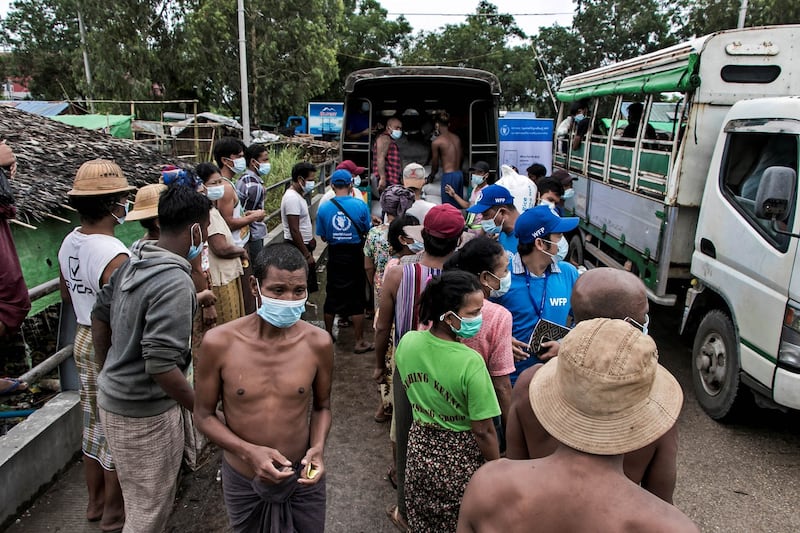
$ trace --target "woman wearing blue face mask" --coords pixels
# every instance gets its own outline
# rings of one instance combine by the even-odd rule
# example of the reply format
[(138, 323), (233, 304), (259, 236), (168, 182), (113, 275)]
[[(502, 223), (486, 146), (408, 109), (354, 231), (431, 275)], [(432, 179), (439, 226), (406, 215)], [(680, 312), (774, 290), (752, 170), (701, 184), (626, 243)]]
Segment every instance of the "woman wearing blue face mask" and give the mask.
[(430, 281), (421, 295), (419, 311), (420, 323), (431, 323), (429, 331), (410, 331), (403, 336), (396, 350), (396, 361), (400, 376), (412, 407), (413, 423), (409, 434), (405, 478), (405, 494), (409, 529), (416, 531), (455, 532), (460, 503), (467, 483), (472, 475), (484, 462), (499, 458), (498, 444), (492, 418), (501, 413), (488, 371), (481, 355), (463, 344), (461, 340), (474, 337), (481, 329), (484, 295), (478, 277), (467, 272), (455, 270), (444, 272)]
[(481, 329), (474, 337), (464, 340), (464, 344), (475, 350), (483, 357), (493, 385), (501, 409), (502, 427), (499, 419), (495, 420), (502, 452), (504, 442), (502, 428), (506, 427), (511, 398), (511, 384), (509, 376), (515, 369), (512, 347), (512, 315), (508, 310), (498, 304), (488, 300), (489, 297), (498, 298), (508, 292), (511, 284), (511, 273), (508, 267), (509, 263), (508, 254), (497, 241), (488, 237), (480, 236), (469, 241), (452, 255), (443, 266), (445, 271), (460, 270), (472, 273), (478, 277), (485, 298), (482, 312), (483, 322)]
[(246, 249), (234, 244), (232, 233), (217, 207), (225, 182), (217, 167), (210, 163), (200, 163), (196, 169), (197, 176), (203, 181), (207, 196), (214, 206), (211, 210), (208, 232), (208, 274), (211, 281), (211, 287), (216, 299), (217, 324), (223, 324), (245, 315), (241, 276), (243, 272), (242, 259), (248, 258)]

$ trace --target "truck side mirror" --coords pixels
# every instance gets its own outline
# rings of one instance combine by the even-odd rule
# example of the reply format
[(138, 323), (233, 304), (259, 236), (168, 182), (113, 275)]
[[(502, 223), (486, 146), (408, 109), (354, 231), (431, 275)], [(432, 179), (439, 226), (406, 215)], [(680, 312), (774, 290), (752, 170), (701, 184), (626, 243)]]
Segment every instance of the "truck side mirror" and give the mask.
[(794, 195), (797, 176), (795, 170), (788, 167), (774, 166), (766, 169), (759, 184), (755, 201), (755, 216), (762, 219), (783, 220), (788, 219), (790, 206)]

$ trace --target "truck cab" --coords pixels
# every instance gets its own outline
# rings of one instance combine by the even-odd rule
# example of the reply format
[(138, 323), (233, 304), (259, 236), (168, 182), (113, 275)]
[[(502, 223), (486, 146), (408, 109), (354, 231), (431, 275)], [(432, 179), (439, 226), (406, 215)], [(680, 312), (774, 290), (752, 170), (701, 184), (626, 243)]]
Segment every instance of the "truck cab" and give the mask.
[[(713, 418), (722, 418), (735, 411), (736, 402), (741, 401), (740, 384), (745, 384), (773, 405), (800, 410), (800, 272), (797, 234), (800, 230), (797, 199), (798, 146), (800, 142), (800, 97), (779, 97), (744, 100), (733, 105), (724, 120), (710, 164), (700, 209), (691, 264), (693, 285), (688, 292), (684, 313), (683, 328), (696, 328), (693, 350), (693, 379), (699, 402)], [(785, 191), (780, 216), (771, 216), (763, 202), (770, 200), (770, 181), (777, 173), (783, 177)]]

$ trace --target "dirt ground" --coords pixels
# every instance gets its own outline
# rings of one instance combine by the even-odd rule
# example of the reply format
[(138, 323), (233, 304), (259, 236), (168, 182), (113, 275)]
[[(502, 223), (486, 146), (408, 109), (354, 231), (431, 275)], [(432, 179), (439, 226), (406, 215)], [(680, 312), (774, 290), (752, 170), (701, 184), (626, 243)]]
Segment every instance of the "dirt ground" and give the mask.
[[(372, 419), (378, 403), (377, 391), (370, 381), (375, 353), (353, 354), (352, 349), (354, 343), (352, 328), (338, 330), (335, 348), (334, 379), (332, 394), (332, 426), (327, 445), (325, 457), (327, 472), (327, 505), (326, 532), (376, 533), (397, 531), (385, 514), (386, 507), (395, 502), (396, 493), (385, 476), (391, 460), (388, 423), (378, 424)], [(174, 512), (167, 528), (167, 532), (220, 532), (229, 531), (219, 478), (220, 452), (215, 450), (199, 470), (182, 478)], [(319, 292), (308, 300), (319, 308), (307, 307), (306, 319), (322, 327), (322, 304), (325, 293)], [(373, 331), (370, 326), (365, 332), (366, 338), (373, 338)], [(324, 286), (324, 274), (320, 276), (320, 285)]]

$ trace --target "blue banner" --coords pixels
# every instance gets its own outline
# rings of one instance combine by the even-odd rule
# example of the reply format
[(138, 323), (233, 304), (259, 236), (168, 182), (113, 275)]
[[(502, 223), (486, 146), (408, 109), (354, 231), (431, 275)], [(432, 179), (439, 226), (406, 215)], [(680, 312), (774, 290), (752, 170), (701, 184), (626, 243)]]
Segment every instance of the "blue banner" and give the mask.
[(310, 102), (308, 106), (308, 119), (309, 133), (317, 137), (327, 136), (338, 137), (341, 135), (343, 125), (344, 109), (344, 103), (340, 102)]

